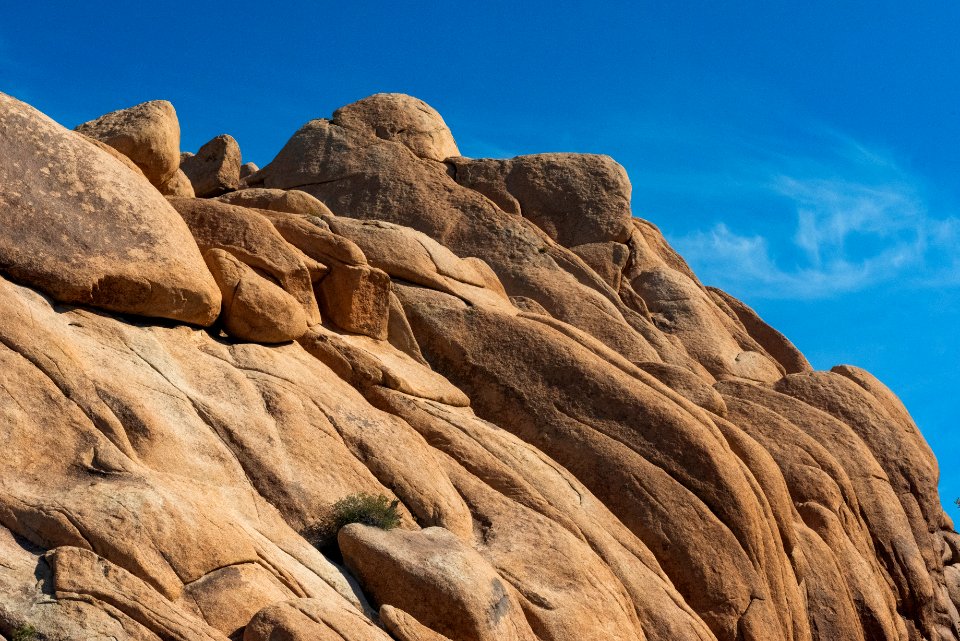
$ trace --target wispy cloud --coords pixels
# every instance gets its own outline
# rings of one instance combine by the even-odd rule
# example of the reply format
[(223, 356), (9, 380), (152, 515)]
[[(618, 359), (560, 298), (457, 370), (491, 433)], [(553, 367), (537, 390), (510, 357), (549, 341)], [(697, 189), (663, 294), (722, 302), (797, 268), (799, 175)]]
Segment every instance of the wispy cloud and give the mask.
[(786, 215), (778, 225), (750, 226), (750, 218), (733, 223), (714, 223), (709, 229), (690, 232), (670, 239), (706, 281), (771, 298), (811, 298), (826, 297), (885, 284), (914, 287), (960, 286), (960, 263), (955, 255), (960, 242), (960, 217), (937, 211), (923, 180), (902, 168), (889, 153), (870, 148), (835, 132), (820, 131), (820, 135), (831, 144), (820, 146), (816, 155), (790, 153), (776, 147), (765, 157), (754, 157), (738, 168), (754, 178), (736, 182), (736, 189), (756, 202)]

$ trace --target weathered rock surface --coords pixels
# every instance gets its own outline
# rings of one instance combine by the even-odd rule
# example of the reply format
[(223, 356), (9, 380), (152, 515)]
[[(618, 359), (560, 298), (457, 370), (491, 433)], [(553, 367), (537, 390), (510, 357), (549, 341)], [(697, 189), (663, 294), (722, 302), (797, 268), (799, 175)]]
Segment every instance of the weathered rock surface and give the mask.
[(197, 197), (190, 180), (183, 171), (178, 169), (167, 181), (157, 186), (160, 193), (166, 196), (189, 198)]
[[(32, 625), (42, 639), (448, 641), (521, 639), (527, 641), (959, 641), (960, 537), (938, 503), (938, 464), (904, 405), (877, 379), (853, 365), (817, 373), (791, 343), (734, 296), (703, 285), (652, 224), (630, 216), (630, 185), (621, 167), (604, 155), (546, 154), (505, 160), (463, 159), (439, 113), (408, 95), (377, 94), (303, 126), (269, 165), (239, 180), (239, 152), (228, 173), (237, 180), (215, 199), (177, 197), (179, 155), (164, 179), (169, 202), (146, 180), (158, 165), (139, 153), (172, 131), (167, 103), (152, 103), (106, 116), (85, 129), (129, 132), (130, 145), (99, 146), (0, 93), (0, 423), (0, 636)], [(327, 541), (311, 535), (337, 500), (359, 491), (396, 500), (401, 526), (389, 532), (353, 523)]]
[(532, 640), (536, 638), (526, 620), (518, 600), (493, 568), (480, 554), (442, 528), (428, 528), (418, 532), (388, 532), (353, 523), (341, 530), (338, 539), (348, 566), (377, 602), (398, 607), (409, 612), (428, 627), (448, 637), (470, 641), (509, 641)]
[(380, 618), (386, 629), (399, 641), (449, 641), (448, 637), (440, 634), (425, 626), (408, 614), (392, 606), (386, 605), (380, 607)]
[(267, 218), (256, 210), (229, 205), (210, 200), (173, 198), (169, 201), (183, 217), (193, 234), (196, 243), (203, 252), (213, 249), (224, 250), (272, 280), (285, 292), (294, 298), (301, 306), (308, 324), (319, 323), (320, 316), (313, 290), (313, 277), (308, 263), (297, 249), (286, 243)]
[(290, 294), (270, 281), (260, 276), (250, 267), (222, 249), (212, 248), (207, 251), (204, 257), (221, 291), (224, 328), (229, 335), (244, 340), (267, 343), (285, 342), (300, 337), (307, 329), (306, 316), (299, 302)]
[(354, 608), (332, 606), (326, 601), (315, 599), (296, 599), (275, 604), (260, 610), (250, 621), (243, 633), (243, 641), (278, 641), (282, 639), (292, 641), (390, 641), (390, 637), (361, 612)]
[(556, 241), (568, 248), (593, 243), (626, 242), (632, 231), (630, 207), (631, 187), (624, 169), (608, 156), (581, 154), (540, 154), (505, 160), (455, 158), (450, 160), (456, 181), (487, 196), (505, 211), (519, 214), (533, 222)]
[(240, 147), (233, 137), (224, 134), (214, 138), (202, 146), (196, 153), (182, 160), (179, 168), (189, 180), (197, 197), (214, 197), (237, 189), (240, 181), (241, 155)]
[(173, 104), (163, 100), (156, 100), (106, 114), (96, 119), (77, 126), (76, 131), (100, 141), (116, 149), (129, 158), (137, 165), (152, 184), (159, 187), (168, 181), (176, 173), (180, 163), (180, 127)]
[(241, 165), (240, 172), (240, 180), (244, 179), (260, 170), (259, 168), (254, 162), (248, 162)]
[(302, 191), (258, 188), (250, 188), (225, 194), (216, 199), (222, 202), (240, 206), (274, 211), (317, 216), (332, 215), (328, 207), (317, 199)]
[(452, 135), (439, 113), (423, 101), (404, 94), (380, 93), (341, 108), (334, 113), (333, 121), (344, 127), (361, 130), (382, 139), (401, 143), (418, 157), (438, 161), (460, 154)]
[(4, 228), (0, 238), (0, 262), (4, 275), (49, 294), (61, 303), (90, 305), (117, 312), (171, 319), (208, 326), (219, 312), (220, 296), (187, 227), (163, 197), (136, 173), (86, 139), (61, 127), (29, 106), (0, 93), (0, 219)]
[(99, 148), (118, 160), (132, 171), (139, 176), (146, 177), (141, 169), (128, 157), (114, 148), (93, 137), (81, 134), (84, 138), (92, 143)]

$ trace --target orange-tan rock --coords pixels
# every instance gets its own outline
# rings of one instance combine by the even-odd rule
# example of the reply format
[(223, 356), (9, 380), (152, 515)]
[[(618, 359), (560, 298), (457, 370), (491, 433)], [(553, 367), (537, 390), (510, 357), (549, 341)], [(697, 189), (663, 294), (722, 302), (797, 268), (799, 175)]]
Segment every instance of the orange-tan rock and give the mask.
[(154, 188), (112, 155), (57, 124), (39, 112), (9, 96), (0, 93), (0, 219), (4, 228), (0, 240), (0, 260), (4, 275), (42, 291), (61, 303), (85, 304), (117, 312), (171, 319), (208, 326), (219, 312), (220, 295), (184, 222)]
[(247, 207), (274, 211), (317, 216), (330, 215), (330, 210), (321, 202), (303, 191), (255, 188), (251, 188), (238, 191), (230, 192), (217, 198), (220, 202)]
[(300, 303), (290, 294), (270, 281), (260, 276), (250, 267), (223, 249), (211, 248), (203, 255), (222, 293), (222, 316), (225, 330), (232, 336), (244, 340), (266, 343), (278, 343), (296, 339), (308, 330), (306, 316)]
[(259, 167), (255, 163), (251, 162), (248, 162), (241, 165), (240, 172), (240, 179), (242, 180), (255, 173), (259, 171)]
[(176, 172), (180, 164), (180, 128), (174, 106), (166, 100), (155, 100), (109, 113), (76, 127), (76, 131), (105, 143), (128, 157), (140, 168), (151, 183), (158, 187), (168, 181)]
[(527, 621), (518, 599), (494, 569), (482, 556), (442, 528), (430, 528), (417, 532), (388, 532), (353, 523), (340, 530), (338, 541), (348, 566), (376, 601), (403, 609), (433, 630), (448, 637), (470, 641), (522, 641), (536, 638)]
[(222, 249), (270, 278), (301, 305), (308, 325), (319, 322), (320, 316), (313, 290), (313, 278), (309, 265), (298, 250), (286, 243), (267, 218), (255, 210), (224, 204), (210, 200), (172, 198), (171, 202), (187, 223), (201, 251), (205, 252), (211, 249)]
[(342, 126), (368, 132), (381, 139), (399, 142), (419, 157), (439, 161), (460, 154), (451, 133), (439, 113), (422, 101), (404, 94), (380, 93), (341, 108), (333, 116), (333, 120)]
[[(180, 176), (179, 127), (169, 103), (148, 103), (81, 126), (97, 143), (64, 129), (21, 102), (0, 94), (0, 440), (0, 636), (9, 639), (33, 627), (42, 639), (449, 641), (959, 641), (960, 537), (938, 501), (938, 463), (903, 403), (875, 377), (852, 365), (816, 372), (793, 344), (734, 296), (703, 285), (653, 224), (630, 216), (630, 184), (620, 166), (604, 155), (546, 154), (504, 160), (462, 158), (443, 118), (423, 102), (400, 94), (377, 94), (303, 126), (269, 165), (240, 175), (239, 153), (184, 154), (186, 168), (218, 160), (187, 189)], [(317, 536), (340, 498), (363, 492), (395, 502), (400, 526), (388, 531), (357, 523)]]
[(182, 160), (179, 168), (191, 183), (195, 196), (204, 198), (217, 196), (237, 189), (240, 181), (241, 154), (239, 146), (235, 139), (227, 133), (214, 138), (202, 146), (197, 153)]
[(168, 180), (157, 186), (160, 193), (166, 196), (176, 197), (191, 198), (197, 197), (190, 179), (179, 168)]
[(581, 154), (539, 154), (506, 160), (454, 158), (450, 160), (456, 181), (487, 196), (506, 211), (519, 214), (533, 222), (555, 240), (567, 248), (594, 243), (626, 242), (632, 230), (630, 211), (631, 186), (624, 169), (608, 156)]

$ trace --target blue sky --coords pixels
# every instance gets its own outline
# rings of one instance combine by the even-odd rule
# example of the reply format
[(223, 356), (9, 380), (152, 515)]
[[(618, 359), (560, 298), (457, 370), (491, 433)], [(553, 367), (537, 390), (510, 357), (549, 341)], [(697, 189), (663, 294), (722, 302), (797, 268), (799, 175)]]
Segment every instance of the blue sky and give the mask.
[(285, 3), (281, 9), (262, 2), (153, 4), (145, 10), (134, 3), (18, 3), (0, 24), (0, 87), (70, 126), (110, 110), (155, 98), (171, 99), (180, 114), (184, 150), (193, 150), (218, 133), (235, 135), (247, 159), (265, 165), (301, 123), (377, 91), (402, 91), (422, 98), (442, 112), (466, 156), (504, 156), (545, 151), (607, 152), (626, 166), (634, 185), (634, 212), (657, 223), (703, 279), (745, 300), (798, 345), (818, 368), (846, 362), (869, 368), (903, 398), (940, 459), (943, 500), (955, 521), (960, 519), (952, 500), (960, 495), (960, 438), (954, 424), (960, 317), (960, 70), (960, 4), (953, 2), (814, 2), (429, 2)]

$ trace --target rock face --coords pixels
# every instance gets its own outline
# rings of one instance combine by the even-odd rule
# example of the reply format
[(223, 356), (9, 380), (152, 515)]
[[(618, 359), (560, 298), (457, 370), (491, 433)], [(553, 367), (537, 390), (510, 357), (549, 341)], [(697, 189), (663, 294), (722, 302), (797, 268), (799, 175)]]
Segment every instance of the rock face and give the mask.
[(170, 179), (157, 186), (160, 193), (166, 196), (193, 198), (197, 196), (190, 180), (182, 170), (177, 170)]
[(380, 93), (341, 108), (333, 116), (335, 122), (346, 127), (363, 131), (381, 139), (400, 143), (420, 158), (441, 161), (460, 154), (452, 135), (439, 113), (422, 101), (404, 94)]
[(189, 180), (197, 197), (214, 197), (237, 189), (240, 181), (241, 155), (239, 145), (233, 137), (225, 134), (216, 137), (202, 146), (197, 153), (186, 158), (180, 163), (180, 168)]
[[(604, 155), (546, 154), (503, 160), (462, 158), (440, 114), (409, 95), (377, 94), (303, 126), (270, 164), (239, 179), (239, 152), (229, 161), (232, 184), (189, 193), (178, 178), (179, 149), (166, 149), (163, 165), (140, 153), (162, 138), (173, 109), (153, 102), (83, 125), (107, 150), (0, 93), (0, 389), (0, 434), (6, 458), (0, 469), (0, 636), (32, 625), (43, 638), (458, 641), (463, 640), (586, 641), (957, 641), (960, 637), (960, 539), (937, 499), (937, 462), (905, 407), (880, 381), (853, 365), (816, 372), (796, 348), (739, 299), (701, 283), (652, 224), (630, 216), (630, 184), (621, 167)], [(325, 542), (310, 534), (338, 500), (359, 491), (395, 500), (402, 525), (389, 531), (353, 523)], [(218, 177), (229, 153), (185, 155), (185, 168), (212, 156)]]
[(554, 240), (567, 247), (599, 243), (625, 243), (630, 236), (632, 228), (630, 207), (631, 187), (625, 171), (611, 157), (585, 154), (541, 154), (506, 160), (450, 158), (456, 181), (487, 196), (506, 212), (519, 214), (533, 222)]
[[(320, 318), (313, 289), (314, 272), (321, 270), (318, 266), (311, 269), (315, 264), (295, 248), (286, 243), (267, 218), (256, 210), (228, 205), (210, 200), (173, 198), (171, 202), (187, 223), (200, 250), (206, 254), (213, 249), (224, 250), (252, 268), (236, 272), (237, 281), (232, 278), (230, 288), (239, 287), (239, 283), (249, 282), (242, 274), (264, 280), (264, 285), (257, 290), (263, 294), (276, 288), (286, 294), (299, 305), (306, 321), (311, 324), (319, 322)], [(214, 270), (215, 277), (234, 272), (219, 258), (215, 261), (228, 271)], [(223, 281), (218, 281), (223, 290)]]
[(302, 335), (307, 329), (306, 316), (298, 301), (289, 293), (265, 278), (260, 277), (253, 269), (226, 251), (212, 247), (204, 254), (207, 264), (219, 287), (223, 298), (222, 315), (226, 332), (232, 336), (244, 340), (266, 343), (278, 343), (292, 340)]
[(91, 305), (111, 311), (163, 318), (204, 325), (210, 324), (219, 313), (220, 295), (183, 220), (153, 187), (115, 158), (82, 137), (67, 130), (30, 107), (0, 93), (0, 219), (4, 227), (0, 240), (0, 260), (4, 275), (42, 291), (63, 303)]
[(218, 201), (249, 208), (264, 209), (274, 211), (319, 216), (332, 215), (329, 209), (320, 201), (304, 192), (296, 190), (265, 189), (261, 188), (249, 188), (238, 191), (231, 192), (218, 197)]
[(240, 172), (240, 178), (243, 179), (259, 171), (259, 167), (255, 163), (251, 162), (248, 162), (241, 165)]
[(180, 160), (180, 127), (173, 105), (167, 101), (157, 100), (109, 113), (94, 120), (79, 125), (76, 130), (83, 134), (96, 139), (116, 149), (129, 158), (137, 165), (152, 184), (159, 187), (171, 179), (178, 169)]
[(389, 533), (358, 524), (351, 524), (339, 532), (339, 544), (349, 567), (377, 602), (390, 604), (408, 610), (412, 616), (429, 628), (448, 637), (466, 641), (525, 640), (533, 641), (535, 637), (526, 620), (519, 601), (489, 563), (477, 552), (464, 544), (444, 528), (428, 528), (418, 532)]

